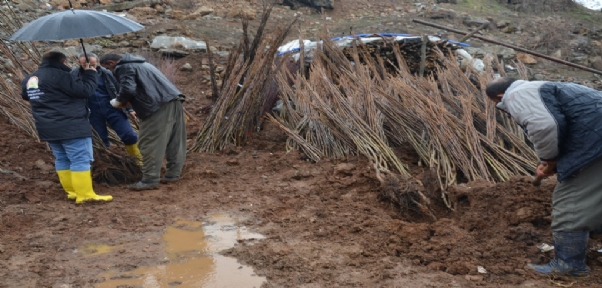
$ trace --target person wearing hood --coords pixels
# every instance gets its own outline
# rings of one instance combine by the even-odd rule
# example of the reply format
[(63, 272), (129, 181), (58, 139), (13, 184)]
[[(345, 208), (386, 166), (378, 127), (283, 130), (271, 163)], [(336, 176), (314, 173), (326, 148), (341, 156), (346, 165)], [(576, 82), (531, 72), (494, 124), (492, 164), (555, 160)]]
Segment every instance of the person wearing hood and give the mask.
[(88, 99), (88, 106), (90, 110), (90, 123), (105, 145), (106, 147), (110, 147), (107, 124), (113, 129), (124, 144), (127, 152), (131, 155), (141, 160), (141, 155), (138, 146), (138, 138), (129, 121), (125, 109), (134, 118), (136, 114), (131, 107), (127, 107), (121, 110), (115, 109), (110, 105), (110, 100), (117, 98), (118, 85), (117, 81), (110, 71), (98, 65), (98, 56), (93, 53), (81, 53), (78, 57), (80, 67), (72, 69), (71, 73), (76, 77), (81, 78), (86, 70), (83, 68), (88, 64), (96, 69), (98, 73), (97, 78), (97, 88), (93, 94)]
[(87, 104), (87, 100), (97, 88), (96, 71), (93, 66), (85, 65), (81, 78), (76, 79), (70, 74), (71, 69), (66, 65), (66, 55), (60, 52), (52, 51), (43, 55), (42, 62), (38, 69), (21, 81), (22, 91), (21, 95), (24, 100), (29, 101), (34, 119), (37, 132), (40, 140), (48, 142), (55, 158), (55, 167), (59, 180), (69, 199), (74, 200), (78, 204), (89, 201), (103, 202), (112, 200), (112, 195), (100, 196), (93, 191), (91, 172), (91, 164), (93, 160), (92, 133), (89, 122), (89, 110)]
[[(122, 108), (131, 105), (140, 120), (139, 135), (139, 146), (142, 157), (142, 180), (135, 184), (128, 186), (132, 190), (146, 190), (156, 188), (160, 182), (171, 182), (179, 180), (186, 156), (186, 136), (185, 117), (182, 103), (186, 98), (167, 77), (143, 58), (127, 53), (123, 55), (117, 54), (107, 54), (101, 57), (100, 65), (112, 71), (119, 84), (119, 91), (116, 99), (111, 100), (111, 105), (116, 108)], [(160, 174), (164, 156), (167, 161), (165, 174), (161, 179)]]
[(536, 171), (538, 176), (547, 177), (557, 173), (558, 181), (552, 195), (552, 220), (551, 227), (553, 232), (555, 256), (550, 263), (543, 265), (529, 264), (527, 268), (541, 274), (550, 274), (555, 273), (576, 276), (585, 276), (590, 273), (586, 263), (587, 249), (590, 231), (599, 232), (602, 227), (602, 179), (599, 175), (602, 168), (602, 92), (578, 84), (541, 81), (526, 81), (505, 77), (494, 80), (487, 85), (486, 92), (489, 99), (496, 103), (497, 108), (508, 113), (525, 131), (533, 145), (535, 151), (541, 162)]

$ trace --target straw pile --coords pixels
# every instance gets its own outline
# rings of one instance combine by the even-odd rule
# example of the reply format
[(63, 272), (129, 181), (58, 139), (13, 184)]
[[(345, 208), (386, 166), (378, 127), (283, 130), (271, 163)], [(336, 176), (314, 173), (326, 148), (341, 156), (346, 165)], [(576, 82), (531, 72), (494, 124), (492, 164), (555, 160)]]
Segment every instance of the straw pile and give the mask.
[(260, 25), (252, 42), (248, 36), (248, 21), (243, 18), (243, 38), (238, 47), (231, 51), (225, 71), (225, 77), (217, 101), (196, 138), (194, 144), (190, 150), (196, 152), (213, 152), (224, 148), (231, 143), (241, 145), (245, 140), (250, 132), (256, 129), (261, 118), (265, 100), (264, 96), (270, 88), (269, 84), (273, 82), (274, 74), (279, 68), (273, 68), (277, 49), (283, 42), (296, 20), (285, 27), (280, 29), (268, 37), (264, 37), (263, 33), (273, 7), (272, 5), (264, 7)]
[[(383, 197), (405, 208), (412, 203), (421, 211), (429, 214), (429, 201), (422, 191), (421, 183), (411, 177), (406, 167), (395, 154), (391, 148), (410, 144), (421, 158), (421, 162), (436, 172), (443, 200), (448, 207), (453, 209), (453, 204), (447, 198), (445, 191), (448, 186), (456, 184), (459, 179), (470, 181), (481, 179), (492, 181), (504, 181), (517, 174), (527, 175), (535, 169), (536, 157), (533, 151), (525, 141), (522, 131), (505, 115), (499, 113), (491, 103), (486, 103), (484, 95), (476, 86), (482, 87), (494, 77), (492, 71), (478, 75), (471, 71), (463, 72), (451, 55), (445, 56), (438, 50), (434, 67), (437, 77), (420, 77), (413, 74), (398, 46), (391, 47), (396, 61), (395, 73), (390, 73), (379, 53), (371, 52), (373, 48), (362, 46), (359, 42), (351, 51), (341, 51), (325, 37), (323, 49), (315, 52), (307, 78), (284, 71), (278, 74), (281, 95), (285, 109), (278, 115), (267, 117), (289, 135), (286, 149), (302, 149), (311, 160), (318, 161), (324, 157), (343, 157), (348, 154), (363, 154), (371, 160), (377, 172), (377, 177), (383, 185)], [(288, 82), (291, 77), (295, 79), (295, 89)], [(350, 56), (353, 62), (365, 65), (352, 65), (349, 60)]]
[[(490, 70), (477, 75), (473, 70), (462, 71), (444, 41), (420, 46), (420, 56), (416, 56), (418, 43), (388, 43), (384, 40), (378, 45), (365, 45), (359, 40), (351, 47), (341, 49), (325, 36), (319, 49), (312, 52), (312, 63), (305, 69), (303, 52), (295, 62), (289, 54), (274, 60), (276, 48), (280, 46), (290, 27), (280, 30), (270, 39), (262, 34), (271, 9), (266, 9), (261, 25), (252, 45), (246, 35), (246, 26), (243, 20), (245, 36), (236, 50), (231, 53), (220, 95), (197, 137), (191, 150), (197, 152), (211, 152), (225, 148), (228, 144), (243, 145), (246, 136), (260, 125), (262, 116), (276, 125), (290, 137), (286, 143), (286, 150), (302, 150), (310, 160), (318, 161), (326, 157), (337, 158), (360, 154), (370, 159), (381, 185), (381, 197), (399, 206), (402, 213), (415, 212), (434, 218), (432, 199), (454, 208), (445, 191), (450, 186), (462, 181), (482, 179), (490, 181), (504, 181), (517, 174), (528, 174), (535, 169), (536, 156), (524, 138), (523, 133), (507, 115), (499, 113), (491, 103), (485, 102), (484, 92), (480, 88), (493, 79), (492, 65), (497, 65), (493, 58), (484, 59)], [(399, 147), (412, 147), (420, 157), (420, 163), (435, 172), (441, 198), (431, 191), (425, 191), (424, 184), (414, 177), (396, 153)], [(277, 97), (282, 100), (282, 109), (272, 114), (268, 113)]]
[[(39, 140), (29, 104), (20, 97), (21, 90), (20, 83), (23, 78), (37, 69), (37, 65), (41, 62), (41, 53), (32, 42), (15, 42), (11, 48), (5, 41), (0, 41), (0, 58), (9, 59), (4, 63), (0, 62), (4, 68), (0, 70), (4, 77), (0, 77), (0, 112), (8, 118), (10, 122), (20, 128), (37, 141)], [(107, 150), (97, 135), (93, 139), (95, 161), (93, 167), (94, 181), (108, 183), (112, 185), (136, 181), (141, 178), (141, 172), (136, 163), (136, 159), (127, 155), (125, 151), (115, 152)], [(0, 20), (6, 25), (0, 25), (2, 34), (11, 35), (22, 26), (22, 23), (8, 4), (8, 9), (0, 9)], [(110, 132), (111, 141), (116, 143), (119, 141), (114, 132)]]

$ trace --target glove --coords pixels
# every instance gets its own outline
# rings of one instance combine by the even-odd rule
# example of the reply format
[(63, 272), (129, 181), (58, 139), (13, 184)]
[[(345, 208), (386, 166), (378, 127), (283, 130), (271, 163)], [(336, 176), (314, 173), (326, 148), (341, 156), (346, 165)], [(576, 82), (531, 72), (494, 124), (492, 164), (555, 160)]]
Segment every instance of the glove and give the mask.
[(111, 105), (115, 108), (123, 108), (126, 106), (124, 105), (116, 99), (112, 99), (110, 102)]

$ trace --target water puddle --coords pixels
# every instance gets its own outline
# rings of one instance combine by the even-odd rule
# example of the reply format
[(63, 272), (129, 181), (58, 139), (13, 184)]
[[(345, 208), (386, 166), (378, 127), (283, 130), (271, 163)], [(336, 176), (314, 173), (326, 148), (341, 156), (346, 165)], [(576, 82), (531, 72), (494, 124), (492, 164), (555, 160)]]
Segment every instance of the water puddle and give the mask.
[(100, 276), (110, 280), (95, 285), (99, 288), (113, 288), (121, 286), (130, 287), (158, 288), (169, 287), (260, 287), (266, 278), (256, 276), (251, 268), (239, 264), (236, 259), (222, 256), (216, 253), (222, 250), (233, 247), (237, 240), (246, 239), (263, 239), (262, 235), (248, 232), (245, 227), (235, 226), (235, 220), (225, 215), (218, 214), (211, 217), (209, 223), (205, 223), (179, 220), (172, 226), (168, 227), (163, 237), (164, 247), (167, 257), (165, 264), (154, 267), (143, 267), (127, 272), (110, 272)]

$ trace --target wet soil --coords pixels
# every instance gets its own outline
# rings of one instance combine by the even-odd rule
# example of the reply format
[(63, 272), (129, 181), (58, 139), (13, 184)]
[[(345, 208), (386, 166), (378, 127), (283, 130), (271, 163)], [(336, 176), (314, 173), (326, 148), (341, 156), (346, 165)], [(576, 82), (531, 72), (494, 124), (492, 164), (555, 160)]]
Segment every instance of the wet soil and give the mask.
[[(592, 271), (591, 276), (583, 279), (562, 278), (552, 279), (531, 274), (523, 268), (528, 263), (545, 263), (553, 257), (553, 252), (541, 253), (536, 246), (541, 243), (552, 244), (550, 226), (551, 196), (554, 180), (547, 180), (540, 188), (532, 187), (529, 177), (517, 177), (505, 183), (493, 184), (481, 182), (459, 184), (448, 191), (456, 206), (454, 212), (444, 207), (429, 172), (416, 164), (418, 159), (409, 149), (399, 148), (397, 153), (412, 167), (411, 172), (427, 185), (437, 220), (432, 219), (406, 207), (397, 207), (380, 199), (379, 183), (367, 161), (360, 157), (310, 163), (298, 152), (285, 153), (285, 135), (267, 123), (263, 131), (253, 134), (245, 147), (233, 147), (214, 154), (189, 153), (181, 181), (160, 186), (156, 191), (130, 192), (122, 185), (95, 184), (96, 193), (114, 195), (114, 201), (106, 204), (77, 206), (66, 198), (54, 173), (53, 158), (45, 144), (36, 142), (0, 116), (0, 208), (0, 287), (96, 287), (109, 280), (114, 273), (125, 275), (140, 268), (160, 266), (170, 259), (162, 235), (179, 221), (209, 221), (216, 212), (243, 219), (239, 224), (266, 237), (260, 240), (241, 240), (221, 254), (253, 268), (257, 276), (266, 278), (265, 287), (544, 287), (563, 285), (575, 287), (602, 287), (602, 253), (589, 251), (588, 264)], [(192, 55), (175, 62), (180, 66), (189, 61), (194, 72), (179, 72), (177, 85), (189, 97), (184, 107), (197, 118), (188, 122), (188, 140), (193, 141), (205, 116), (198, 111), (210, 104), (208, 81), (204, 81), (200, 55)], [(602, 238), (591, 238), (590, 248), (601, 249)], [(105, 253), (81, 253), (82, 246)], [(346, 20), (345, 14), (333, 14), (336, 19)], [(487, 274), (477, 272), (478, 265), (486, 268)], [(174, 287), (191, 287), (184, 283), (172, 283)], [(118, 247), (106, 251), (101, 247)]]
[[(267, 278), (266, 287), (341, 287), (353, 286), (376, 287), (471, 287), (475, 286), (530, 287), (548, 287), (550, 279), (529, 274), (522, 268), (529, 262), (544, 263), (554, 254), (540, 252), (535, 246), (543, 242), (551, 244), (550, 221), (550, 196), (555, 180), (549, 180), (540, 188), (531, 187), (528, 177), (515, 178), (505, 184), (465, 183), (448, 191), (456, 204), (455, 212), (448, 210), (439, 202), (435, 208), (437, 220), (421, 216), (418, 212), (397, 207), (380, 200), (378, 182), (365, 159), (353, 158), (312, 163), (305, 161), (299, 152), (284, 152), (284, 135), (268, 124), (265, 130), (254, 134), (246, 147), (233, 147), (217, 154), (189, 154), (182, 179), (153, 191), (131, 192), (121, 186), (95, 185), (97, 193), (114, 195), (115, 200), (108, 204), (78, 206), (67, 200), (54, 174), (51, 154), (42, 143), (36, 143), (2, 118), (0, 144), (3, 169), (17, 172), (29, 180), (22, 180), (11, 174), (0, 174), (0, 269), (1, 287), (94, 287), (108, 280), (107, 271), (121, 273), (162, 264), (167, 256), (161, 235), (179, 220), (207, 221), (212, 213), (224, 213), (247, 218), (240, 224), (267, 237), (258, 241), (239, 241), (236, 246), (221, 253), (254, 268), (256, 275)], [(588, 262), (593, 274), (586, 279), (559, 279), (560, 283), (575, 283), (572, 287), (592, 287), (602, 285), (600, 254), (591, 250)], [(78, 248), (98, 244), (120, 247), (92, 256), (73, 252)], [(413, 165), (414, 174), (428, 184), (428, 171)], [(413, 164), (417, 159), (408, 150), (400, 149), (406, 161)], [(437, 204), (438, 192), (431, 190), (430, 196)], [(600, 247), (600, 239), (592, 239), (591, 247)], [(477, 273), (477, 266), (485, 267), (487, 274)], [(186, 109), (197, 108), (192, 100)]]

